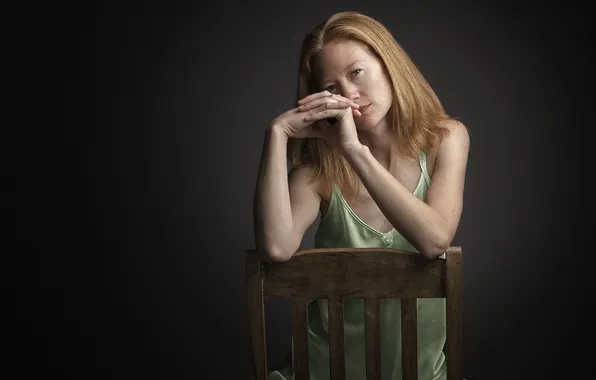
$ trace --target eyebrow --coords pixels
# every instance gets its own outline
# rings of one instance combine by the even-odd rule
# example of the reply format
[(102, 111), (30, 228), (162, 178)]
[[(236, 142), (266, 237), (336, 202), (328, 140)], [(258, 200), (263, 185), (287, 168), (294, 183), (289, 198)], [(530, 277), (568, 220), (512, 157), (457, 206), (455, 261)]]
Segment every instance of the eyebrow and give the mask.
[[(346, 71), (350, 68), (356, 64), (360, 62), (366, 62), (363, 60), (356, 60), (344, 67), (343, 71), (345, 72)], [(322, 82), (324, 86), (326, 84), (331, 81), (327, 80), (325, 80)]]
[(355, 64), (360, 62), (364, 62), (364, 60), (357, 60), (348, 65), (344, 68), (344, 71), (346, 71), (351, 67), (355, 65)]

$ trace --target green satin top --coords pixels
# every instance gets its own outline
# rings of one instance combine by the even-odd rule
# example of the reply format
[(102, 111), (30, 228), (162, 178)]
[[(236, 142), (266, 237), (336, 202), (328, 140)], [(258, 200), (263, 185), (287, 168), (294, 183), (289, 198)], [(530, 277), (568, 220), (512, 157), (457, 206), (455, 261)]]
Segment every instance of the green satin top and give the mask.
[[(338, 188), (334, 188), (327, 213), (321, 220), (315, 235), (314, 248), (393, 248), (418, 252), (395, 228), (384, 234), (363, 222), (346, 202)], [(422, 298), (417, 300), (418, 324), (418, 371), (420, 380), (431, 380), (446, 379), (446, 363), (443, 351), (446, 335), (445, 299)], [(364, 299), (346, 299), (344, 303), (344, 339), (346, 374), (346, 380), (366, 380)], [(383, 380), (402, 380), (401, 315), (401, 303), (399, 299), (381, 299), (381, 364)], [(311, 380), (326, 380), (330, 379), (329, 356), (328, 304), (326, 299), (312, 300), (309, 306), (309, 360)], [(419, 160), (422, 174), (413, 194), (423, 201), (430, 182), (426, 166), (426, 154), (420, 151)], [(268, 380), (294, 380), (293, 369), (289, 367), (273, 371), (268, 375)], [(445, 259), (443, 254), (439, 259)]]

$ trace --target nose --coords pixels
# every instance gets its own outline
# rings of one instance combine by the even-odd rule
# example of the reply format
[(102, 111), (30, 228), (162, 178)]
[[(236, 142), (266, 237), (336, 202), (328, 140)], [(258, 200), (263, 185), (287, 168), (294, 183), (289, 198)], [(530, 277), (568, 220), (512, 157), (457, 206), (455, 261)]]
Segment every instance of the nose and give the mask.
[(349, 99), (353, 101), (355, 101), (360, 98), (358, 88), (353, 84), (349, 83), (345, 83), (341, 85), (341, 90), (342, 96)]

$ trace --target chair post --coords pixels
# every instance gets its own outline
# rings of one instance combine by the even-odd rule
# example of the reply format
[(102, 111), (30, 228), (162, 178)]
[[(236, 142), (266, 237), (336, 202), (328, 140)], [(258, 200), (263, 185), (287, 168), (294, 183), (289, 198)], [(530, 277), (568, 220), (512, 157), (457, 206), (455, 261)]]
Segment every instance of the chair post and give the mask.
[(263, 284), (261, 262), (253, 257), (249, 253), (246, 258), (246, 277), (248, 297), (249, 338), (250, 339), (252, 371), (254, 380), (266, 380), (267, 374), (266, 340), (265, 331), (264, 307)]
[(447, 335), (446, 340), (447, 380), (461, 380), (463, 371), (462, 324), (463, 315), (462, 308), (462, 252), (461, 247), (456, 246), (448, 249), (446, 253), (446, 313)]

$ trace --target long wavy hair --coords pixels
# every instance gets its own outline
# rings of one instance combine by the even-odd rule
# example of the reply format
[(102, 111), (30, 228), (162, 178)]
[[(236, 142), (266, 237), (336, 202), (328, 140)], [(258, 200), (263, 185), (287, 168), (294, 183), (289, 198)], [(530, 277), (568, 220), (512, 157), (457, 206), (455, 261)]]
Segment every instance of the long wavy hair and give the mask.
[[(301, 48), (297, 100), (316, 92), (323, 91), (319, 87), (314, 70), (316, 57), (329, 42), (339, 40), (350, 40), (358, 42), (370, 53), (380, 59), (391, 83), (393, 95), (393, 102), (389, 111), (391, 130), (401, 152), (413, 159), (417, 159), (419, 150), (428, 151), (435, 142), (443, 138), (449, 131), (440, 125), (441, 121), (449, 118), (437, 96), (411, 59), (384, 25), (370, 17), (356, 12), (341, 12), (333, 15), (324, 22), (318, 25), (304, 37)], [(317, 138), (288, 139), (288, 158), (294, 168), (309, 165), (313, 166), (316, 179), (323, 178), (329, 190), (334, 186), (338, 186), (345, 197), (351, 198), (359, 195), (359, 178), (342, 155), (324, 140)]]

